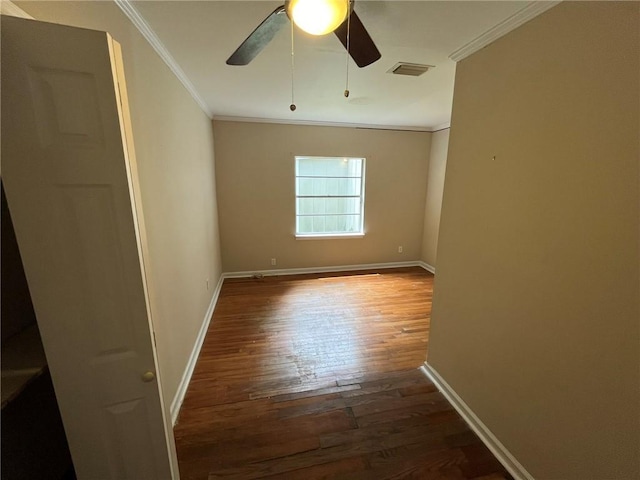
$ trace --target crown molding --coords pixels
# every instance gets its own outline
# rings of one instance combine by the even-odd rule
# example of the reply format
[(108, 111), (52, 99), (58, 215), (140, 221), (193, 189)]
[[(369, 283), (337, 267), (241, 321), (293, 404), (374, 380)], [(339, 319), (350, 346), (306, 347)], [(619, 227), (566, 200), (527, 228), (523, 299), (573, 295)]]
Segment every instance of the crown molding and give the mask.
[(459, 62), (520, 26), (562, 2), (560, 1), (551, 0), (549, 1), (533, 1), (510, 17), (499, 23), (476, 38), (455, 51), (449, 57), (452, 61)]
[(5, 15), (30, 19), (34, 19), (34, 17), (30, 15), (23, 10), (19, 7), (9, 0), (1, 0), (0, 5), (0, 14)]
[(352, 123), (331, 122), (304, 120), (280, 119), (267, 118), (249, 117), (223, 116), (214, 115), (212, 120), (217, 121), (242, 122), (249, 123), (265, 123), (291, 125), (316, 126), (367, 129), (387, 130), (400, 131), (427, 132), (437, 131), (434, 127), (414, 126), (384, 125), (375, 125)]
[(432, 126), (431, 132), (433, 133), (447, 129), (451, 128), (450, 127), (450, 122), (445, 122), (447, 123), (440, 124), (433, 127)]
[(129, 0), (113, 0), (116, 4), (144, 37), (180, 81), (206, 115), (212, 119), (212, 114), (206, 103), (201, 97), (187, 76), (166, 48), (157, 35), (141, 14), (132, 4)]

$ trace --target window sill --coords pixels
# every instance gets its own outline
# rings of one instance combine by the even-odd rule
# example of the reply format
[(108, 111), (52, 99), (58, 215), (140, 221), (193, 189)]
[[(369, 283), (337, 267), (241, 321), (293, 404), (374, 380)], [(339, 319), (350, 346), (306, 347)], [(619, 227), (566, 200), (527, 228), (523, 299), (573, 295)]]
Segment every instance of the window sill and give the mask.
[(296, 234), (295, 236), (296, 240), (323, 240), (346, 239), (355, 239), (364, 237), (364, 233), (356, 233), (354, 234)]

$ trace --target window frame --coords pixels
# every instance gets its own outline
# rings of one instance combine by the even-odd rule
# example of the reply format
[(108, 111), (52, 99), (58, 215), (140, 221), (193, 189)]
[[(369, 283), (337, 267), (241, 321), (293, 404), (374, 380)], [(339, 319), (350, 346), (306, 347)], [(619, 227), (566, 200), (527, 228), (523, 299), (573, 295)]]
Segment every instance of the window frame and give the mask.
[[(294, 179), (295, 211), (295, 238), (301, 240), (337, 239), (362, 238), (365, 236), (365, 195), (366, 173), (366, 157), (342, 156), (326, 156), (294, 155)], [(359, 218), (360, 216), (359, 229), (357, 232), (341, 232), (319, 233), (301, 233), (298, 231), (299, 223), (299, 217), (306, 216), (298, 214), (298, 199), (303, 198), (328, 198), (329, 196), (316, 196), (310, 195), (300, 196), (298, 193), (298, 178), (303, 177), (298, 175), (298, 163), (299, 159), (334, 159), (347, 160), (354, 159), (361, 160), (360, 179), (360, 196), (330, 196), (332, 198), (360, 198), (360, 207)], [(317, 177), (320, 178), (357, 178), (355, 177)]]

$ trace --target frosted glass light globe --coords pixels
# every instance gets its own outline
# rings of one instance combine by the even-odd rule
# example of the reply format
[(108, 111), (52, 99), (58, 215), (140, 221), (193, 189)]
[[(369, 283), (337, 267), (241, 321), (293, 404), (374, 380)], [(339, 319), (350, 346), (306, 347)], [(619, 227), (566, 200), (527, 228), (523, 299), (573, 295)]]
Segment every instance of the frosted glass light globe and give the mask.
[(333, 31), (344, 21), (347, 16), (349, 4), (349, 0), (292, 0), (288, 3), (287, 10), (289, 16), (299, 28), (308, 33), (315, 35), (324, 35)]

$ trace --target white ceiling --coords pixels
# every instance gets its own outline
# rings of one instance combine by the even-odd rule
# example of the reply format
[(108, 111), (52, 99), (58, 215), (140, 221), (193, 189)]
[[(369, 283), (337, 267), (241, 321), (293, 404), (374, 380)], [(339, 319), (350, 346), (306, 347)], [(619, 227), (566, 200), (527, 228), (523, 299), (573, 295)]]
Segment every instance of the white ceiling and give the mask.
[[(446, 125), (450, 120), (455, 69), (455, 62), (449, 58), (451, 54), (523, 9), (530, 1), (357, 1), (354, 8), (382, 54), (382, 59), (360, 70), (352, 60), (349, 64), (349, 99), (343, 96), (346, 78), (346, 52), (335, 35), (313, 37), (297, 30), (295, 34), (295, 112), (291, 112), (290, 29), (284, 28), (264, 50), (247, 66), (227, 66), (225, 61), (258, 24), (283, 1), (164, 1), (144, 0), (131, 3), (159, 38), (186, 76), (214, 118), (234, 117), (292, 122), (324, 122), (430, 130)], [(387, 71), (399, 61), (436, 66), (420, 77), (390, 75)]]

